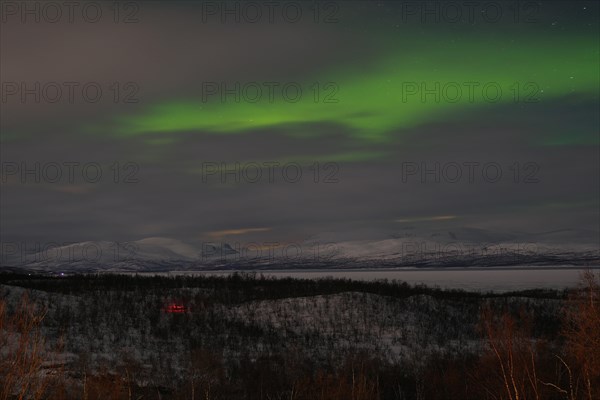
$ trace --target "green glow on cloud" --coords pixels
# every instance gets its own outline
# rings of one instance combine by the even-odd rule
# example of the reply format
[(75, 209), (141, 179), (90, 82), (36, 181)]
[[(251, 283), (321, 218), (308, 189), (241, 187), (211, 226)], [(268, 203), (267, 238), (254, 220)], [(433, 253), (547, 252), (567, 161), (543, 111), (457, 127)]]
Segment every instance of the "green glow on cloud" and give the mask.
[[(477, 112), (478, 106), (494, 104), (482, 95), (482, 85), (489, 82), (497, 83), (503, 92), (496, 104), (515, 103), (515, 83), (520, 84), (520, 103), (525, 107), (531, 105), (524, 102), (529, 92), (541, 102), (572, 94), (597, 95), (599, 84), (598, 64), (599, 60), (598, 39), (566, 34), (551, 39), (529, 35), (512, 40), (506, 37), (456, 37), (453, 43), (441, 35), (436, 38), (425, 37), (409, 42), (407, 38), (390, 40), (387, 46), (388, 50), (368, 71), (360, 71), (350, 65), (329, 71), (302, 84), (304, 92), (300, 102), (294, 103), (284, 100), (278, 90), (273, 104), (266, 100), (256, 103), (234, 102), (231, 95), (224, 104), (218, 100), (204, 103), (197, 99), (175, 99), (149, 106), (139, 114), (118, 116), (114, 130), (117, 135), (126, 136), (154, 133), (169, 133), (181, 131), (200, 131), (217, 134), (240, 133), (257, 129), (278, 128), (285, 132), (286, 126), (302, 124), (331, 123), (342, 126), (357, 137), (371, 141), (385, 141), (395, 130), (411, 128), (458, 113)], [(423, 83), (429, 88), (454, 82), (462, 88), (462, 95), (455, 103), (442, 96), (438, 102), (431, 94), (423, 101), (420, 93), (403, 98), (403, 85), (407, 82)], [(310, 86), (315, 80), (322, 84), (333, 81), (339, 86), (338, 104), (315, 103)], [(473, 101), (469, 97), (465, 82), (480, 82), (481, 86), (475, 87)], [(448, 85), (448, 97), (454, 97), (455, 90)], [(549, 142), (560, 143), (565, 140), (554, 137)], [(534, 82), (533, 86), (525, 87), (527, 82)], [(494, 90), (490, 89), (490, 96), (494, 95)]]
[(565, 133), (555, 133), (549, 134), (541, 144), (547, 146), (556, 146), (579, 145), (597, 145), (600, 143), (599, 132), (584, 131), (570, 130)]
[[(236, 162), (224, 162), (214, 163), (211, 167), (216, 172), (246, 168), (254, 168), (257, 166), (264, 168), (279, 168), (292, 163), (298, 164), (305, 167), (313, 167), (318, 163), (324, 166), (329, 163), (341, 162), (348, 163), (366, 161), (374, 159), (381, 159), (391, 155), (390, 153), (382, 151), (352, 151), (348, 152), (343, 152), (332, 154), (299, 155), (282, 157), (275, 159), (264, 159), (266, 160), (250, 159)], [(194, 167), (187, 171), (193, 173), (203, 173), (202, 167)], [(277, 165), (272, 163), (278, 163)]]

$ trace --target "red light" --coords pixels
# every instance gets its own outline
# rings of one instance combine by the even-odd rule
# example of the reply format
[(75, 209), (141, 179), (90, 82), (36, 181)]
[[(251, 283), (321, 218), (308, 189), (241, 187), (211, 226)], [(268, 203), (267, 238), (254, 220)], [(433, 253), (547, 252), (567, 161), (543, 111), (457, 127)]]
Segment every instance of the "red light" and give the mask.
[(166, 307), (166, 312), (169, 313), (185, 313), (185, 306), (183, 305), (175, 304), (171, 304)]

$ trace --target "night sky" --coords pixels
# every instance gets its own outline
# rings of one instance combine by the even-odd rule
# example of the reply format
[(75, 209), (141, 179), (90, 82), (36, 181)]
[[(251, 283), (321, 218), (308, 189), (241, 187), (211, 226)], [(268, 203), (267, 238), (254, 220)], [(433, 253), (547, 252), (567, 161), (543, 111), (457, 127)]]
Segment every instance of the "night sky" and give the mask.
[[(600, 65), (599, 3), (595, 1), (493, 2), (497, 7), (475, 6), (471, 15), (465, 2), (453, 2), (455, 9), (440, 2), (319, 2), (316, 11), (313, 2), (278, 2), (270, 22), (265, 4), (256, 2), (264, 15), (253, 23), (254, 10), (243, 16), (240, 2), (184, 2), (146, 2), (122, 4), (117, 24), (111, 3), (103, 3), (103, 15), (97, 23), (86, 22), (76, 10), (73, 23), (66, 16), (54, 23), (3, 8), (1, 30), (1, 233), (3, 241), (81, 242), (90, 240), (127, 241), (166, 236), (192, 244), (210, 240), (298, 242), (325, 235), (329, 240), (382, 239), (412, 227), (437, 230), (467, 227), (496, 232), (536, 233), (563, 230), (589, 231), (582, 239), (596, 242), (600, 219), (599, 105)], [(302, 15), (296, 23), (282, 16), (281, 9), (288, 3), (299, 5)], [(219, 7), (237, 8), (238, 15), (219, 13)], [(38, 162), (38, 173), (21, 174), (23, 166), (35, 171)], [(55, 180), (55, 164), (61, 165), (61, 176)], [(66, 82), (72, 82), (73, 95), (70, 99)], [(99, 166), (103, 176), (92, 180)], [(103, 93), (93, 98), (98, 85)], [(56, 85), (63, 89), (57, 99)]]

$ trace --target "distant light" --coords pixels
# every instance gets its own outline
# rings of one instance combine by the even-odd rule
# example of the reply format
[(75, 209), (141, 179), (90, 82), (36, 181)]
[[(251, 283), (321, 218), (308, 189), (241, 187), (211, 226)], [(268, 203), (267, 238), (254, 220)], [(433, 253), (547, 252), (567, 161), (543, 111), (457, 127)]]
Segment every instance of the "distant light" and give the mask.
[(186, 309), (184, 305), (178, 304), (171, 304), (166, 307), (166, 312), (169, 313), (185, 313), (186, 311)]

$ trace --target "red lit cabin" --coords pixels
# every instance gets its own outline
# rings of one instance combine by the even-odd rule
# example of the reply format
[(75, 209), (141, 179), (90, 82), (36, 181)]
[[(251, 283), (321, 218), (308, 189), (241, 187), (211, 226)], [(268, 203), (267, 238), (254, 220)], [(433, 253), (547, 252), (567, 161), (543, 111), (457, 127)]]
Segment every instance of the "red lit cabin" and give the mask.
[(185, 313), (186, 311), (186, 309), (184, 305), (178, 304), (171, 304), (167, 306), (165, 311), (168, 313)]

